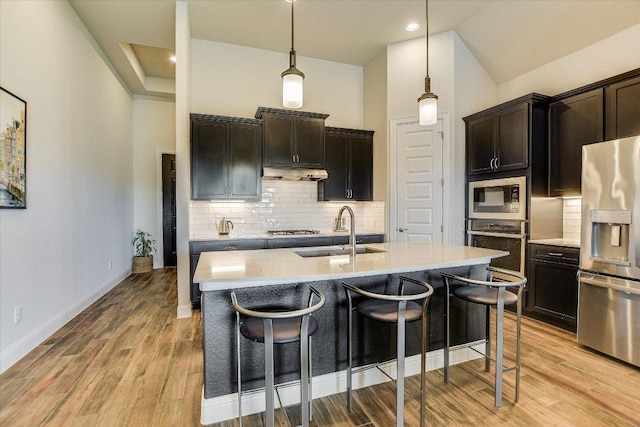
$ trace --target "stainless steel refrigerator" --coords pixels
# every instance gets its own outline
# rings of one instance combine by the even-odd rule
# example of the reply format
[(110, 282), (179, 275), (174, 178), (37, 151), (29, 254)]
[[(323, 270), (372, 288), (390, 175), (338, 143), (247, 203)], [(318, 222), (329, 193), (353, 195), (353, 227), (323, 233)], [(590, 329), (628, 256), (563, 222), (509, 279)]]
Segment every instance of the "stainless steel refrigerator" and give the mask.
[(577, 335), (579, 343), (634, 365), (640, 366), (640, 136), (582, 146), (582, 207), (578, 325)]

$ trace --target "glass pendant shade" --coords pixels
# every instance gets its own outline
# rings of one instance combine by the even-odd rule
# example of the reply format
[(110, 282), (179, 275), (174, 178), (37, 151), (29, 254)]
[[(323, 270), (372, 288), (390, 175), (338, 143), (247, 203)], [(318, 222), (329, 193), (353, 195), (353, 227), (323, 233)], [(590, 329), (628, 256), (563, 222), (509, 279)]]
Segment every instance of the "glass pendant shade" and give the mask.
[(419, 121), (420, 125), (426, 126), (435, 124), (437, 121), (437, 97), (434, 96), (430, 97), (426, 94), (421, 97), (419, 101)]
[(282, 76), (283, 84), (283, 97), (282, 101), (285, 108), (301, 108), (303, 105), (303, 75), (296, 73), (288, 73), (284, 72)]

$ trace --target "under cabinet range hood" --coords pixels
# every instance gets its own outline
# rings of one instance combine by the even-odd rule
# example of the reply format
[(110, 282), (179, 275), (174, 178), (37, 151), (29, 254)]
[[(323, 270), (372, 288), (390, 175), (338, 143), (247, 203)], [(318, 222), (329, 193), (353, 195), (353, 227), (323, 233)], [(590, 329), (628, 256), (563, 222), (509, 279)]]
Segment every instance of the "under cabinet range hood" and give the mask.
[(320, 169), (299, 169), (277, 168), (265, 168), (263, 170), (263, 179), (274, 180), (301, 181), (299, 180), (312, 181), (320, 181), (328, 178), (328, 174), (326, 170)]

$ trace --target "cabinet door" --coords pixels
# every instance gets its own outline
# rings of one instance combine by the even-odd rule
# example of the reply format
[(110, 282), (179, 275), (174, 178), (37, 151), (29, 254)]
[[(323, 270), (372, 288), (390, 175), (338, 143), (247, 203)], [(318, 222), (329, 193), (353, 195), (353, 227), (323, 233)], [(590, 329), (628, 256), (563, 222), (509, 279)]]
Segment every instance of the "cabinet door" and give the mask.
[(603, 89), (597, 89), (552, 103), (549, 108), (550, 132), (550, 165), (549, 188), (550, 196), (579, 195), (581, 191), (581, 149), (584, 145), (603, 141), (604, 132), (603, 119)]
[(264, 138), (264, 167), (291, 167), (293, 164), (292, 155), (294, 154), (292, 145), (293, 137), (293, 118), (291, 117), (274, 114), (264, 114), (263, 118)]
[(576, 278), (577, 266), (540, 260), (531, 260), (529, 276), (531, 282), (529, 292), (529, 309), (535, 312), (540, 313), (559, 320), (575, 329), (578, 299), (578, 283)]
[(472, 175), (493, 172), (491, 165), (492, 161), (495, 157), (494, 144), (494, 133), (493, 116), (487, 116), (471, 121), (467, 124), (467, 169), (468, 175)]
[(191, 135), (191, 199), (196, 200), (207, 200), (223, 198), (227, 198), (227, 149), (226, 145), (227, 137), (227, 123), (201, 122), (192, 122)]
[(498, 170), (508, 170), (528, 168), (528, 146), (529, 136), (528, 118), (529, 104), (524, 104), (500, 113), (495, 117), (496, 135), (496, 165)]
[(253, 124), (229, 123), (229, 167), (228, 171), (229, 175), (229, 198), (246, 200), (255, 199), (261, 199), (261, 126)]
[(351, 191), (351, 199), (362, 201), (369, 201), (373, 200), (373, 142), (371, 137), (363, 136), (350, 136), (348, 145), (349, 149), (349, 164), (348, 187)]
[(325, 142), (324, 120), (313, 118), (294, 118), (295, 128), (294, 136), (295, 140), (295, 145), (294, 154), (298, 156), (296, 164), (297, 167), (305, 167), (319, 169), (324, 168), (325, 164), (324, 152)]
[(347, 161), (348, 157), (347, 142), (347, 135), (339, 133), (327, 132), (326, 137), (326, 162), (325, 166), (328, 174), (328, 178), (319, 182), (319, 194), (322, 194), (321, 199), (325, 201), (338, 200), (347, 200), (347, 170), (348, 166)]
[(607, 139), (614, 139), (638, 135), (640, 134), (640, 76), (611, 85), (605, 89), (606, 103), (606, 119)]

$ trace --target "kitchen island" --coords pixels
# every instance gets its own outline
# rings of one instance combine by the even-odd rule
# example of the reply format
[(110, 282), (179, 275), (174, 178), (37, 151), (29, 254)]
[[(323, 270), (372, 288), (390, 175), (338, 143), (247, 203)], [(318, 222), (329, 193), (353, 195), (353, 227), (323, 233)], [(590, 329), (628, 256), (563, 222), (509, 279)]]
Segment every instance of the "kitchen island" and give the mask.
[[(305, 306), (309, 283), (325, 295), (327, 302), (315, 315), (320, 329), (313, 337), (313, 366), (314, 384), (321, 383), (319, 392), (314, 388), (314, 396), (344, 391), (344, 370), (346, 366), (347, 313), (346, 296), (339, 283), (343, 281), (378, 292), (396, 289), (399, 274), (426, 281), (435, 288), (429, 307), (429, 353), (443, 348), (443, 312), (444, 290), (440, 275), (442, 271), (478, 278), (485, 278), (485, 267), (493, 258), (507, 256), (506, 252), (463, 246), (424, 242), (367, 244), (368, 253), (358, 254), (354, 259), (342, 254), (341, 247), (322, 247), (220, 252), (206, 252), (201, 254), (194, 277), (202, 292), (202, 305), (204, 348), (204, 388), (202, 406), (202, 422), (207, 423), (233, 417), (236, 398), (234, 336), (235, 315), (231, 305), (230, 292), (235, 291), (241, 304), (249, 307), (274, 308)], [(395, 358), (395, 327), (355, 317), (354, 338), (354, 366), (361, 366), (386, 361)], [(452, 299), (451, 313), (452, 345), (484, 339), (485, 310), (481, 307), (473, 307)], [(264, 353), (262, 344), (242, 340), (243, 390), (259, 389), (264, 386)], [(276, 384), (299, 380), (299, 365), (297, 343), (275, 348)], [(419, 354), (420, 330), (419, 321), (407, 325), (407, 355)], [(263, 410), (265, 400), (259, 392), (245, 405), (246, 413)], [(439, 365), (432, 357), (431, 366)]]

